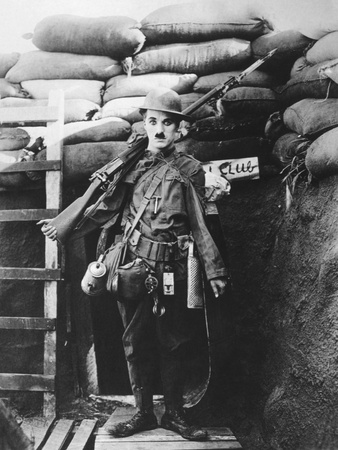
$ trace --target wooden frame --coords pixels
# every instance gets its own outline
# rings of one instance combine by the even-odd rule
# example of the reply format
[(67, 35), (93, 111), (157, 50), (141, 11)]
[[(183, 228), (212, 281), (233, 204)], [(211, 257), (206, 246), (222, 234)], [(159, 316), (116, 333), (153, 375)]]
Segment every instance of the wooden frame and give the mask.
[[(55, 416), (56, 411), (55, 384), (56, 362), (56, 327), (58, 288), (58, 283), (61, 279), (61, 271), (59, 267), (60, 254), (57, 243), (46, 238), (45, 243), (45, 268), (20, 268), (0, 267), (0, 279), (40, 280), (44, 282), (44, 317), (40, 318), (28, 317), (20, 317), (12, 318), (4, 317), (0, 318), (0, 328), (7, 329), (41, 330), (45, 331), (43, 374), (0, 374), (0, 384), (2, 389), (9, 390), (32, 391), (44, 391), (44, 402), (43, 409), (45, 418)], [(18, 163), (5, 170), (7, 172), (38, 171), (45, 171), (46, 209), (42, 210), (34, 210), (24, 209), (0, 211), (0, 221), (33, 221), (52, 218), (58, 214), (62, 206), (62, 150), (64, 115), (64, 97), (62, 91), (50, 91), (48, 106), (44, 107), (0, 108), (0, 123), (9, 123), (27, 122), (34, 123), (46, 122), (47, 130), (46, 143), (47, 141), (46, 161)]]

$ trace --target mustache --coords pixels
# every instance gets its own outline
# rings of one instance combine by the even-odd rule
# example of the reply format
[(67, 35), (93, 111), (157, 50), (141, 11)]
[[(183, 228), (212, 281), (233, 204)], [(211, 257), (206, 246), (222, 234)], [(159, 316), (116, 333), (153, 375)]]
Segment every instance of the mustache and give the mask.
[(164, 139), (165, 137), (164, 133), (162, 131), (161, 133), (157, 133), (155, 134), (155, 138)]

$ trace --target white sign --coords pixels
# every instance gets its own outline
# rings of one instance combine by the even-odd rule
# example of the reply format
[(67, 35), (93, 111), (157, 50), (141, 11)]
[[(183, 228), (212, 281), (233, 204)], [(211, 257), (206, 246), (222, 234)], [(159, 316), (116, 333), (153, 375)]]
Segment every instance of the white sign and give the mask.
[(235, 180), (237, 181), (247, 179), (256, 180), (254, 179), (259, 179), (259, 170), (258, 157), (251, 157), (247, 158), (230, 159), (211, 161), (203, 163), (203, 167), (206, 172), (211, 172), (217, 175), (222, 176), (226, 178), (230, 181)]

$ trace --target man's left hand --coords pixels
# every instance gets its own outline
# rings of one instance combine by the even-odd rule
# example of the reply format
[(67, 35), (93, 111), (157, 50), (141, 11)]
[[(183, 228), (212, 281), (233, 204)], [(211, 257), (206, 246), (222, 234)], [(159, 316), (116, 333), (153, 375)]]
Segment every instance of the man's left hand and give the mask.
[(225, 196), (230, 194), (231, 186), (228, 180), (221, 176), (215, 174), (211, 172), (205, 172), (205, 201), (212, 202), (217, 201), (221, 199)]
[(225, 277), (218, 277), (220, 278), (215, 278), (209, 281), (214, 294), (216, 298), (220, 297), (221, 296), (225, 293), (226, 285), (227, 287), (228, 279)]

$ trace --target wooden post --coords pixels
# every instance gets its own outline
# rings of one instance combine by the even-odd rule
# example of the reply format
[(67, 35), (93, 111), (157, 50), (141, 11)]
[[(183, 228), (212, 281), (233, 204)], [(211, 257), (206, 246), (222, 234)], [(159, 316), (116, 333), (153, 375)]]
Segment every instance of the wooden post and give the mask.
[[(47, 160), (62, 160), (63, 125), (64, 121), (64, 99), (61, 91), (51, 91), (49, 98), (49, 106), (52, 107), (58, 106), (58, 121), (47, 124), (47, 149), (46, 156)], [(46, 208), (61, 209), (62, 189), (62, 170), (57, 172), (51, 171), (46, 172)], [(45, 318), (57, 318), (58, 281), (45, 281), (44, 298), (45, 298), (44, 307), (44, 314)], [(55, 375), (56, 369), (56, 332), (47, 332), (45, 338), (44, 375)], [(45, 251), (45, 268), (58, 268), (59, 256), (57, 243), (46, 238)], [(44, 416), (46, 417), (55, 415), (56, 405), (54, 393), (44, 393)]]

